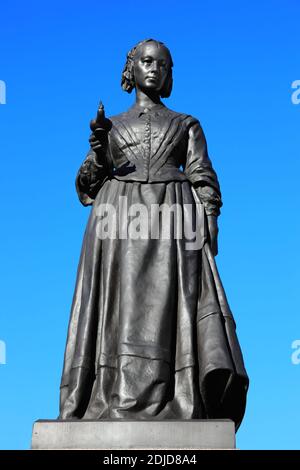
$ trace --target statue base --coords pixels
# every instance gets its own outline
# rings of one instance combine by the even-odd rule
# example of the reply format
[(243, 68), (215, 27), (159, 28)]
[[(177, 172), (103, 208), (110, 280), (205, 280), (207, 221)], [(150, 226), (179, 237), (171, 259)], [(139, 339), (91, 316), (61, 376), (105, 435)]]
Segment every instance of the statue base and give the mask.
[(45, 449), (55, 449), (128, 450), (153, 449), (157, 450), (214, 449), (235, 449), (235, 430), (234, 423), (230, 420), (198, 420), (159, 420), (101, 420), (97, 421), (87, 420), (69, 420), (65, 421), (53, 420), (39, 420), (34, 423), (31, 448), (36, 450)]

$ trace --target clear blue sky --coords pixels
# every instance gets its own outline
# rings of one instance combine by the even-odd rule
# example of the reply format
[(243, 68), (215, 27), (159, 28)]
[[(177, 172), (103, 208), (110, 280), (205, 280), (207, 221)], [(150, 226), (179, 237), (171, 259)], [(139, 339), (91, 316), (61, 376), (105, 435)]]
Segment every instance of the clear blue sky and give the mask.
[(172, 51), (174, 62), (174, 91), (166, 104), (173, 109), (191, 114), (200, 119), (208, 140), (209, 151), (220, 180), (224, 203), (220, 223), (218, 267), (237, 323), (237, 328), (251, 382), (246, 416), (236, 438), (240, 449), (300, 449), (299, 421), (300, 365), (292, 365), (292, 342), (300, 338), (299, 266), (300, 106), (292, 103), (292, 82), (299, 79), (300, 5), (298, 0), (208, 1), (100, 1), (10, 1), (1, 2), (0, 59), (0, 79), (6, 82), (6, 105), (0, 105), (1, 205), (1, 270), (0, 339), (6, 343), (7, 362), (0, 366), (0, 448), (29, 448), (33, 421), (37, 419), (57, 418), (59, 386), (69, 314), (82, 238), (89, 210), (80, 206), (74, 187), (75, 175), (88, 149), (89, 121), (95, 113), (99, 99), (103, 100), (108, 116), (123, 111), (131, 105), (133, 98), (122, 91), (119, 84), (126, 53), (137, 41), (149, 37), (164, 41)]

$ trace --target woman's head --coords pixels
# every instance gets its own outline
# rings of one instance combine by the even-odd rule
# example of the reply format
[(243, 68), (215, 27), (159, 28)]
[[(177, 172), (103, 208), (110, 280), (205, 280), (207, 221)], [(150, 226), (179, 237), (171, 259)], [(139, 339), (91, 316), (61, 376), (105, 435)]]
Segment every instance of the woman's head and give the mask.
[(136, 87), (145, 91), (158, 93), (163, 98), (169, 97), (172, 90), (172, 71), (173, 61), (169, 49), (161, 42), (152, 39), (148, 39), (140, 42), (129, 51), (127, 55), (127, 60), (122, 75), (121, 85), (123, 90), (129, 93)]

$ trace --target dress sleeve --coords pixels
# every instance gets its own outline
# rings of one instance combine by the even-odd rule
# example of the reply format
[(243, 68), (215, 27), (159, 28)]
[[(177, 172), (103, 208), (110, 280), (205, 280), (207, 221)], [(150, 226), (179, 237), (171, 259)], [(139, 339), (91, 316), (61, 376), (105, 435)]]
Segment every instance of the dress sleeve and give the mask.
[(186, 161), (184, 169), (184, 173), (192, 184), (198, 194), (200, 199), (204, 206), (206, 214), (218, 216), (220, 213), (220, 208), (222, 204), (220, 187), (216, 173), (213, 168), (212, 164), (207, 152), (207, 145), (204, 133), (198, 120), (194, 120), (188, 131), (188, 143)]
[(104, 161), (100, 163), (96, 161), (96, 154), (94, 150), (90, 149), (77, 174), (76, 181), (76, 188), (78, 196), (82, 204), (86, 206), (93, 204), (95, 198), (99, 190), (102, 185), (108, 178), (108, 169), (107, 164), (103, 155), (102, 161)]

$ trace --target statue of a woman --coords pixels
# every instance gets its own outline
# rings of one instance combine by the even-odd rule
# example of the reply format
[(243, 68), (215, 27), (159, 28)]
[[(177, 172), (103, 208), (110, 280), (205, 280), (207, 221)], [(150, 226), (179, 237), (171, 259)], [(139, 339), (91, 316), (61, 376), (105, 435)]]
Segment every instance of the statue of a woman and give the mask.
[[(163, 43), (150, 39), (138, 43), (128, 54), (122, 77), (122, 87), (126, 92), (136, 91), (136, 102), (128, 111), (107, 119), (101, 106), (96, 120), (91, 122), (90, 150), (77, 175), (76, 186), (81, 203), (92, 207), (83, 243), (71, 313), (61, 386), (60, 419), (169, 419), (232, 418), (238, 427), (244, 414), (248, 381), (235, 329), (235, 324), (213, 259), (217, 252), (217, 219), (222, 203), (218, 180), (207, 153), (205, 136), (198, 120), (190, 115), (171, 111), (160, 100), (170, 95), (172, 87), (172, 60), (170, 52)], [(176, 207), (182, 210), (180, 215), (160, 218), (171, 235), (167, 237), (155, 236), (133, 236), (128, 226), (132, 209), (138, 203), (141, 212), (150, 214), (153, 207)], [(103, 236), (104, 226), (109, 222), (102, 209), (115, 210), (115, 236)], [(184, 231), (182, 227), (196, 227), (197, 242), (193, 245)]]

